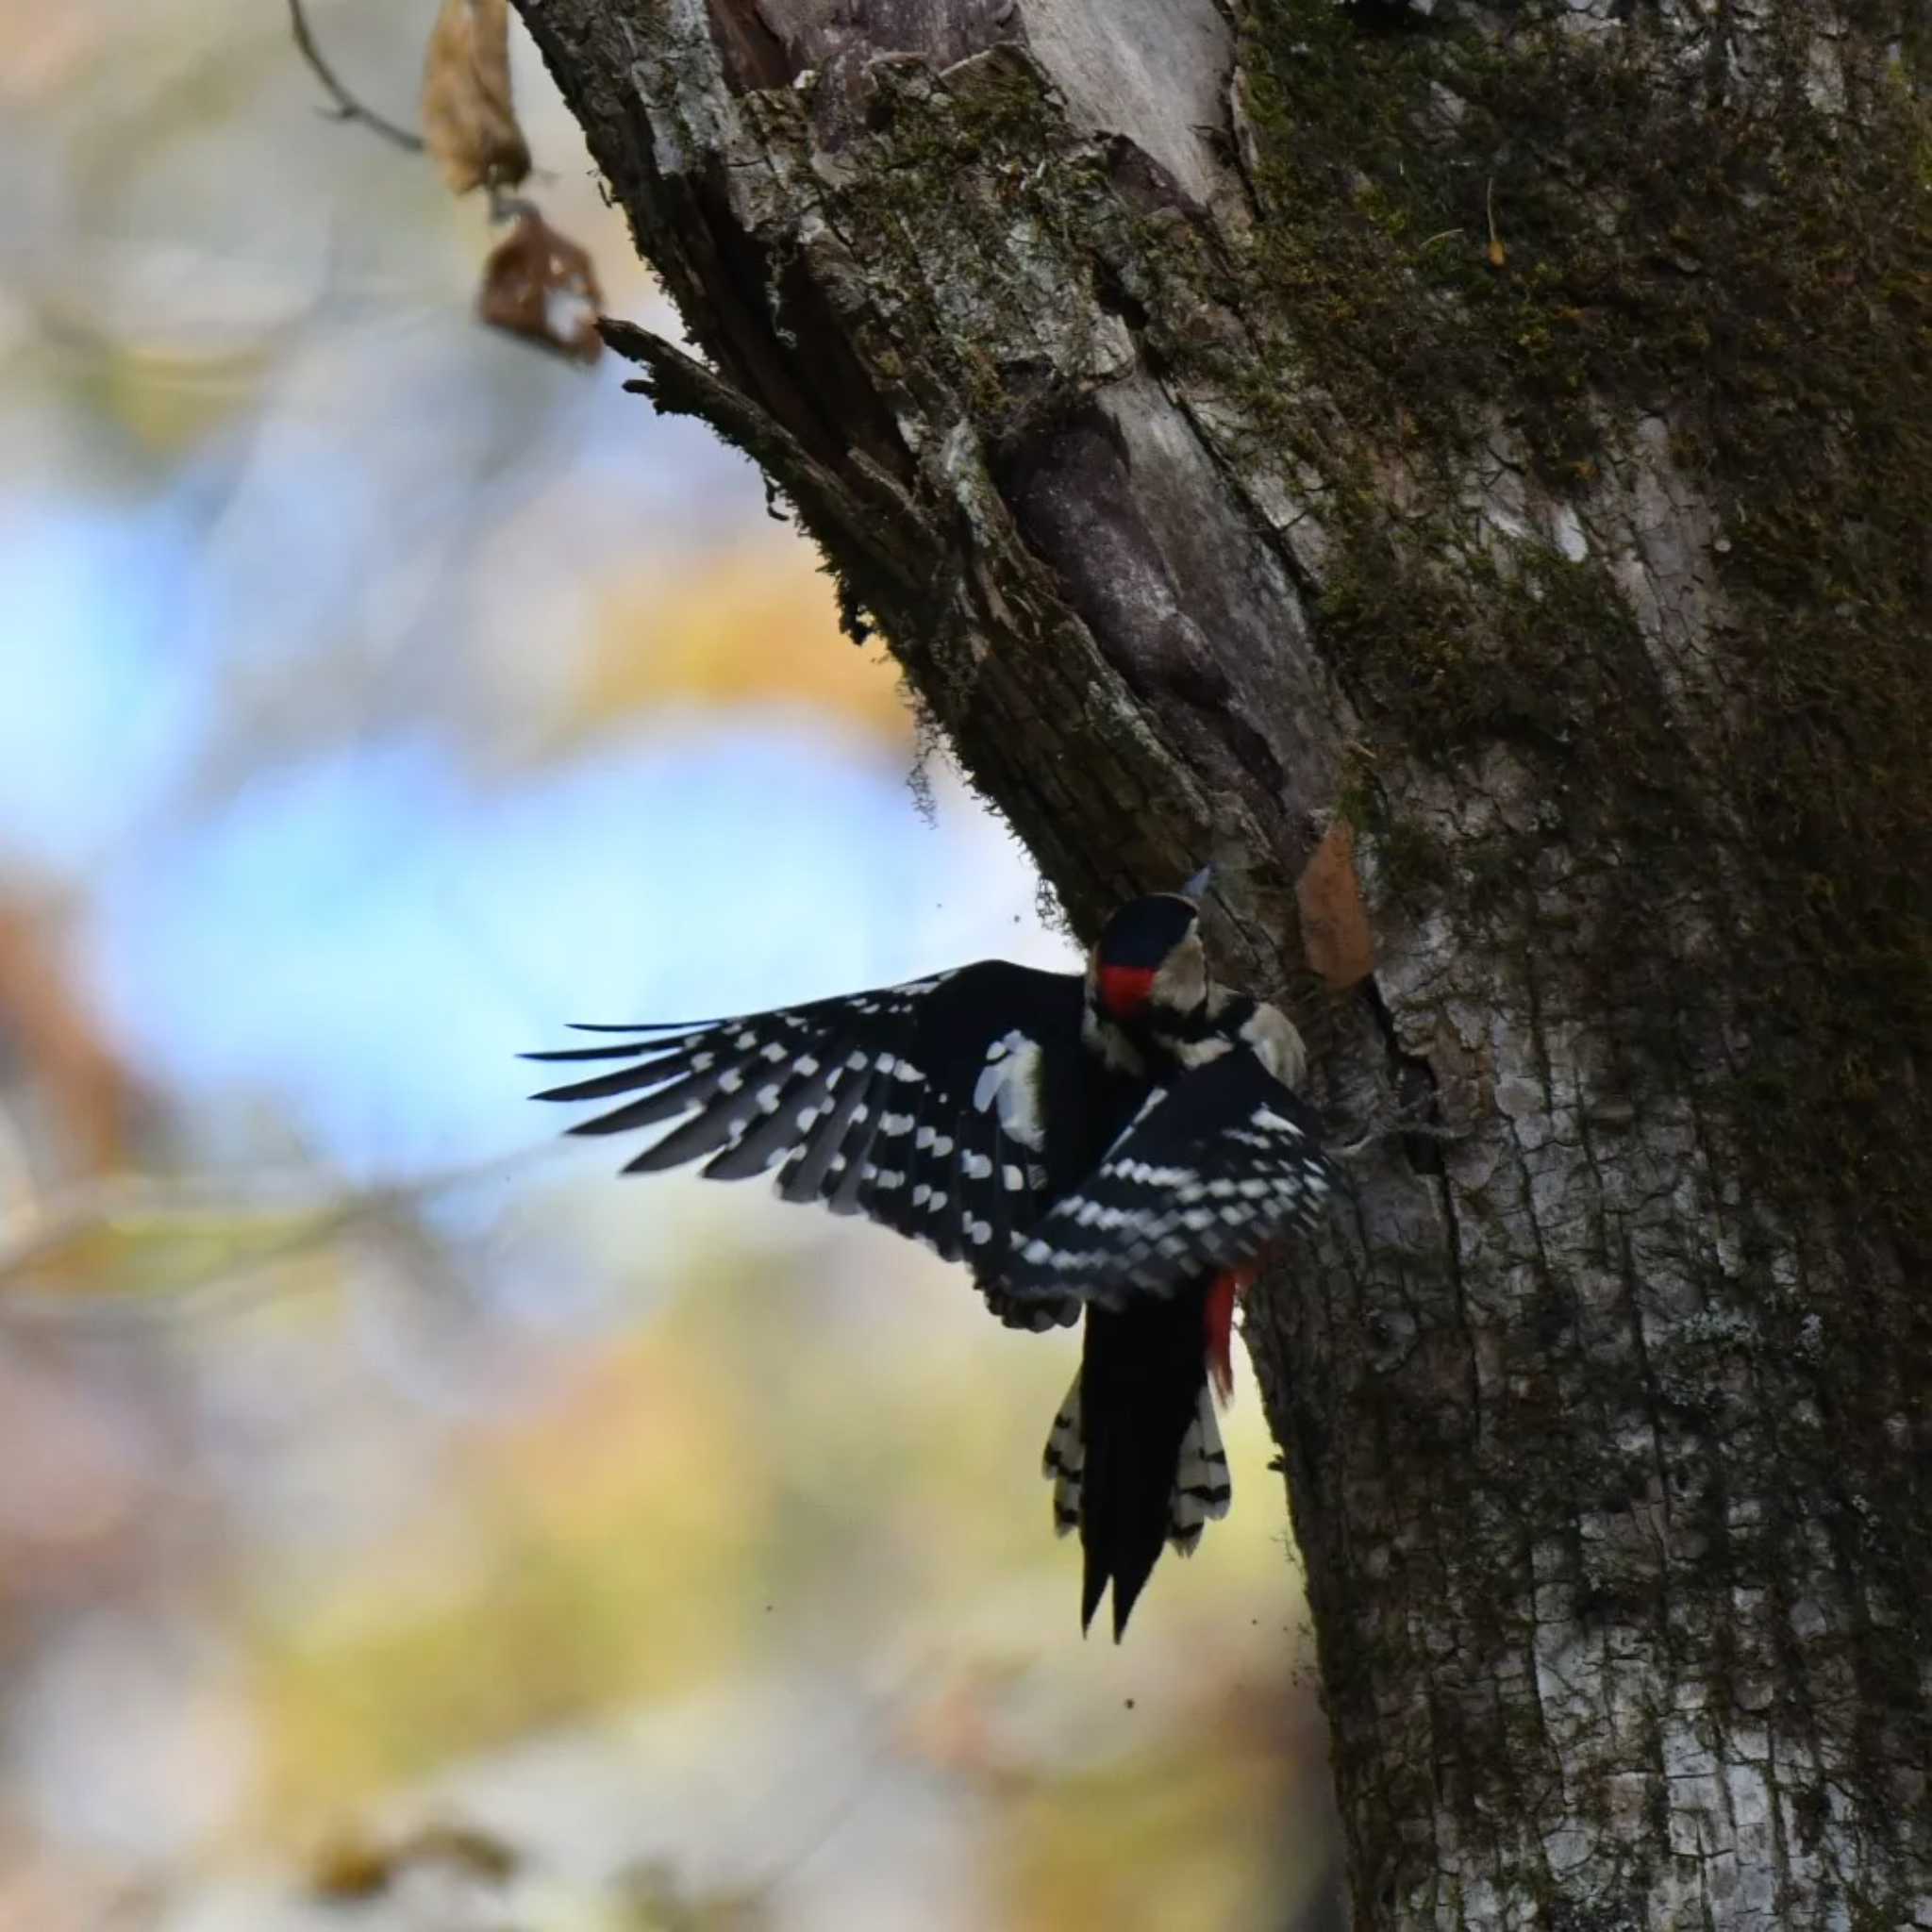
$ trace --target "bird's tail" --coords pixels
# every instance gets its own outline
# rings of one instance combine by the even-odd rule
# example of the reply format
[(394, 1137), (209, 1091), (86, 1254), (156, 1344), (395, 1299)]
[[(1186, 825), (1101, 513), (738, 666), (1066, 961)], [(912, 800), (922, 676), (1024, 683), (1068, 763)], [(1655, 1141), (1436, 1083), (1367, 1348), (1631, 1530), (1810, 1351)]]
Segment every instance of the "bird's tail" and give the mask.
[(1058, 1534), (1079, 1528), (1084, 1555), (1082, 1622), (1086, 1628), (1111, 1581), (1116, 1641), (1166, 1541), (1184, 1556), (1192, 1554), (1208, 1519), (1225, 1515), (1231, 1495), (1227, 1464), (1208, 1384), (1202, 1290), (1117, 1311), (1089, 1306), (1082, 1367), (1057, 1416), (1043, 1456), (1044, 1473), (1053, 1479), (1055, 1522)]

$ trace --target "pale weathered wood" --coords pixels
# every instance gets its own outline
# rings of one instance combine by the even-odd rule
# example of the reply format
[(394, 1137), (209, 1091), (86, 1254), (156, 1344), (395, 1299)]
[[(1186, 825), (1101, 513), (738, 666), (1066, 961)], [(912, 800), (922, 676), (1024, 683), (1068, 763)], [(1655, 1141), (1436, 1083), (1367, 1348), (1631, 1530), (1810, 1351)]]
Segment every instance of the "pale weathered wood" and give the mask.
[[(1339, 1116), (1419, 1107), (1463, 1139), (1393, 1141), (1364, 1167), (1352, 1225), (1260, 1298), (1248, 1332), (1287, 1466), (1318, 1628), (1358, 1923), (1384, 1927), (1932, 1927), (1932, 1542), (1923, 1056), (1932, 1045), (1927, 633), (1932, 593), (1932, 252), (1918, 0), (1570, 6), (1449, 20), (1270, 0), (524, 0), (519, 5), (711, 369), (621, 330), (661, 407), (699, 413), (756, 457), (827, 550), (855, 620), (884, 631), (922, 702), (1084, 924), (1115, 897), (1220, 859), (1215, 935), (1241, 977), (1300, 1001)], [(1353, 824), (1376, 944), (1374, 978), (1332, 1006), (1309, 991), (1295, 929), (1295, 877), (1338, 816)]]

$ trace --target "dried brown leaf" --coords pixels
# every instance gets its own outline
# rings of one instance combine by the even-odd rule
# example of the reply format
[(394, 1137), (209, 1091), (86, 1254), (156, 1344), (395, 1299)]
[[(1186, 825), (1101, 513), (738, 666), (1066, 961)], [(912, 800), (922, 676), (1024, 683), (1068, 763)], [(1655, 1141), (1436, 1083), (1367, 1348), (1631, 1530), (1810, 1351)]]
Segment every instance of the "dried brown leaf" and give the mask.
[(1331, 824), (1308, 860), (1296, 886), (1306, 954), (1310, 967), (1333, 991), (1343, 991), (1364, 980), (1374, 969), (1374, 946), (1356, 864), (1353, 826), (1340, 818)]
[(596, 325), (602, 296), (589, 254), (548, 225), (534, 209), (526, 209), (488, 258), (478, 297), (478, 312), (484, 322), (586, 364), (596, 362), (603, 348)]
[(424, 140), (454, 192), (464, 193), (479, 186), (504, 190), (521, 183), (530, 172), (531, 157), (513, 111), (508, 50), (508, 0), (443, 0), (427, 45), (421, 95)]

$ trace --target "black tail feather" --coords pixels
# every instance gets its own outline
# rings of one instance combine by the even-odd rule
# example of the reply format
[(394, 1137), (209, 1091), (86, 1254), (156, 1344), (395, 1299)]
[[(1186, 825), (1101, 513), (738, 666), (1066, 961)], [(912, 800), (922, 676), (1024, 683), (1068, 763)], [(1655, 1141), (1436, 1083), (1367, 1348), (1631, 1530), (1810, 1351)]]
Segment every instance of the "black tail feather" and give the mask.
[(1111, 1581), (1115, 1641), (1120, 1641), (1134, 1606), (1169, 1535), (1177, 1460), (1206, 1379), (1204, 1324), (1206, 1285), (1162, 1299), (1143, 1298), (1115, 1312), (1090, 1304), (1087, 1314), (1080, 1392), (1080, 1418), (1084, 1442), (1079, 1527), (1083, 1550), (1082, 1628), (1086, 1630)]

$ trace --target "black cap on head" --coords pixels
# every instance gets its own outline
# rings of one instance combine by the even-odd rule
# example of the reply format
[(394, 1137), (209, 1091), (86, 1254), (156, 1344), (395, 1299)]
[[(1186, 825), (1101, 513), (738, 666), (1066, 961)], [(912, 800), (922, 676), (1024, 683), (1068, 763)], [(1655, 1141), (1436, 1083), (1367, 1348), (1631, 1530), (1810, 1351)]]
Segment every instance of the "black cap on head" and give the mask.
[(1174, 894), (1156, 894), (1130, 901), (1115, 911), (1104, 927), (1096, 947), (1096, 957), (1105, 966), (1157, 970), (1193, 927), (1199, 914), (1191, 901)]

